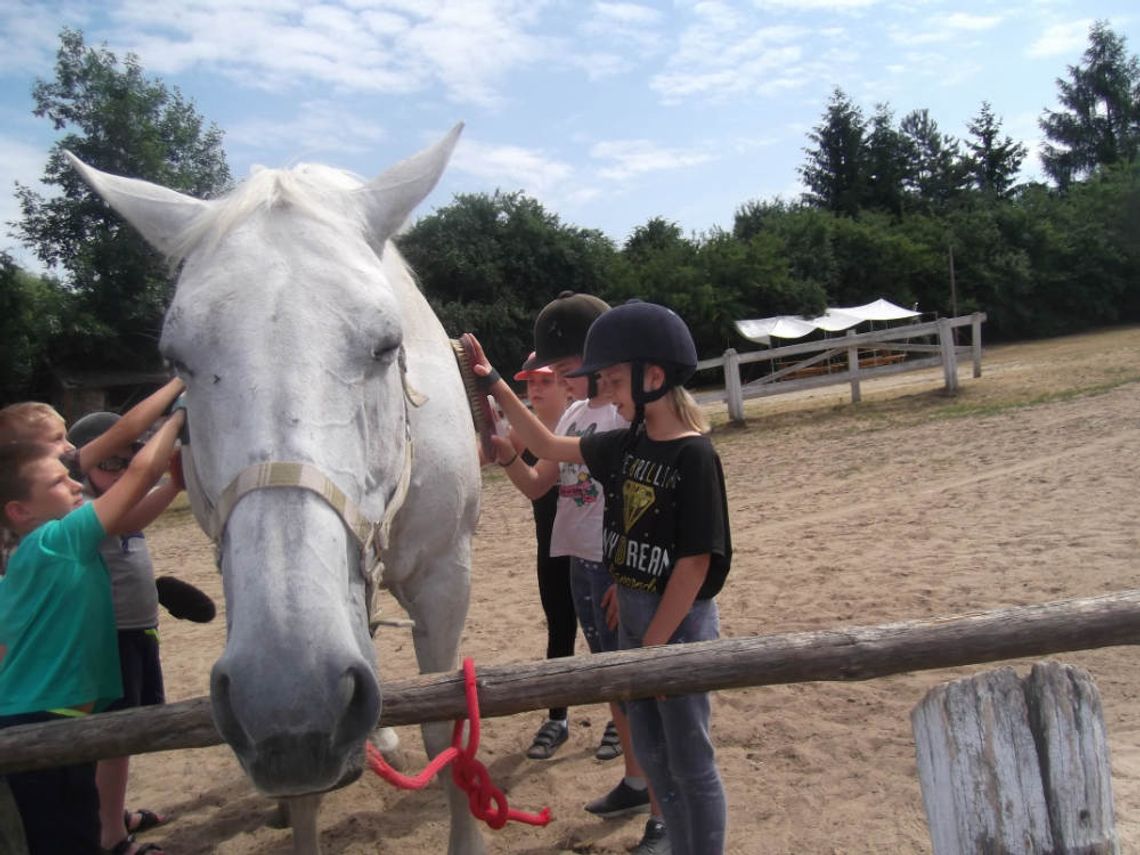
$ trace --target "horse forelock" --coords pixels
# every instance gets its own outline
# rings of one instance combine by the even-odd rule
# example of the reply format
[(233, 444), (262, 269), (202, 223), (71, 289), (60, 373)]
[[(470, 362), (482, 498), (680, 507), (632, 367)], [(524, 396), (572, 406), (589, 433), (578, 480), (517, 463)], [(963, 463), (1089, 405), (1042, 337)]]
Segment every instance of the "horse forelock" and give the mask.
[(365, 184), (361, 178), (349, 172), (317, 164), (300, 163), (289, 169), (258, 169), (244, 182), (203, 211), (178, 237), (170, 254), (173, 262), (181, 261), (198, 248), (215, 248), (225, 235), (251, 217), (287, 211), (290, 215), (314, 219), (358, 232), (365, 228), (364, 210), (353, 200), (353, 192)]

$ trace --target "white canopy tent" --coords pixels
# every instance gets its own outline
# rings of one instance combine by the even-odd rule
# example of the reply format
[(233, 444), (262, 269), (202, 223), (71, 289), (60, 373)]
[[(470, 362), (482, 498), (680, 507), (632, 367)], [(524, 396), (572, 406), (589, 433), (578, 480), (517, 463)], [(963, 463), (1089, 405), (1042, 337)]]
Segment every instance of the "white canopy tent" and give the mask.
[(919, 312), (906, 309), (881, 298), (870, 303), (851, 308), (829, 308), (823, 315), (810, 319), (793, 316), (779, 316), (761, 319), (735, 321), (735, 327), (742, 336), (760, 344), (770, 345), (771, 337), (792, 339), (802, 337), (818, 329), (828, 332), (838, 332), (868, 321), (881, 321), (900, 320), (917, 317)]

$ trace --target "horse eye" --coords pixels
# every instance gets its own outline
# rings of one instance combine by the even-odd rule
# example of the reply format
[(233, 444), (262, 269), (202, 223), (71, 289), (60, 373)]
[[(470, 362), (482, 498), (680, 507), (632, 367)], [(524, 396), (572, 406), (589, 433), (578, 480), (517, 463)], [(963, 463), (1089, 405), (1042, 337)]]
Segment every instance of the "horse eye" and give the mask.
[(195, 373), (183, 362), (176, 358), (169, 358), (168, 361), (170, 365), (179, 376), (193, 378)]
[(398, 343), (389, 345), (380, 345), (374, 346), (371, 352), (371, 356), (374, 361), (381, 362), (390, 362), (397, 352), (399, 347)]

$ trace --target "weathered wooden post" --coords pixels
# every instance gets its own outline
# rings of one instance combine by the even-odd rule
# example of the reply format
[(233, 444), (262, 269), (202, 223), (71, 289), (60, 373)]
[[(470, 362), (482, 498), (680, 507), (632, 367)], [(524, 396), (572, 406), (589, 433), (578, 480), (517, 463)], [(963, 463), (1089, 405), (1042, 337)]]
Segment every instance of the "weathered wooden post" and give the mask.
[(945, 392), (949, 395), (956, 394), (958, 389), (957, 366), (957, 356), (950, 319), (943, 318), (938, 321), (938, 330), (941, 356), (945, 382)]
[[(847, 349), (848, 371), (850, 379), (852, 403), (859, 403), (861, 400), (861, 393), (859, 375), (859, 359), (857, 346), (849, 346)], [(848, 329), (845, 334), (848, 338), (855, 336), (855, 331), (852, 329)]]
[(972, 337), (971, 342), (973, 365), (973, 378), (979, 378), (982, 376), (982, 354), (981, 331), (981, 324), (984, 317), (982, 313), (976, 312), (971, 315), (971, 333)]
[(1119, 852), (1113, 817), (1110, 769), (1099, 695), (1091, 678), (1084, 670), (1053, 662), (1036, 664), (1024, 682), (1008, 667), (933, 688), (912, 713), (919, 773), (934, 855), (955, 855), (967, 852), (1066, 855), (1106, 855)]
[(736, 350), (730, 347), (724, 354), (725, 389), (729, 418), (737, 424), (743, 424), (745, 420), (742, 387), (740, 375), (740, 357)]

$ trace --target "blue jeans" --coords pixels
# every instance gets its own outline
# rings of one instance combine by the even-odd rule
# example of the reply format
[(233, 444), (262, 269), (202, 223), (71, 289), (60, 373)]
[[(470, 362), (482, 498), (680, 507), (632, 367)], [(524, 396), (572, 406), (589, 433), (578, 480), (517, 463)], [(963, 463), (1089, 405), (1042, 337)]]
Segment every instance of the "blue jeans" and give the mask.
[[(726, 799), (709, 732), (710, 706), (708, 693), (629, 701), (626, 705), (635, 755), (647, 776), (663, 812), (673, 855), (711, 855), (724, 851), (727, 820)], [(661, 601), (661, 595), (618, 586), (621, 649), (638, 648)], [(669, 643), (682, 643), (716, 639), (720, 636), (718, 611), (714, 600), (696, 600)]]
[(602, 602), (603, 595), (614, 583), (608, 570), (603, 563), (570, 557), (570, 585), (578, 620), (591, 653), (615, 651), (619, 649), (618, 632), (608, 627)]

